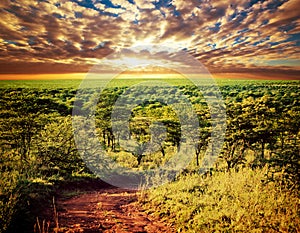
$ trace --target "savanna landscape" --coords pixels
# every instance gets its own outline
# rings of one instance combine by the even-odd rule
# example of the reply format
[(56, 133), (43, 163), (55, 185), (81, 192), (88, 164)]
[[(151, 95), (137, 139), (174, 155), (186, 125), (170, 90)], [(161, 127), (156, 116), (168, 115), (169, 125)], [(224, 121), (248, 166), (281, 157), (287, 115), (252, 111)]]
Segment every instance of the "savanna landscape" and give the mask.
[(299, 0), (0, 0), (0, 233), (179, 233), (244, 232), (259, 233), (300, 233), (300, 225), (300, 28)]
[[(161, 186), (148, 189), (141, 187), (138, 191), (119, 189), (103, 182), (90, 171), (80, 156), (75, 144), (71, 117), (81, 117), (72, 115), (72, 108), (76, 94), (75, 81), (60, 89), (60, 81), (2, 81), (1, 98), (1, 232), (182, 232), (298, 232), (300, 227), (299, 216), (299, 100), (299, 81), (289, 81), (219, 80), (218, 84), (226, 105), (227, 127), (222, 150), (215, 164), (206, 173), (200, 172), (202, 166), (201, 161), (209, 145), (211, 134), (210, 111), (203, 97), (202, 92), (210, 92), (212, 87), (205, 84), (201, 92), (197, 87), (185, 84), (157, 89), (170, 95), (178, 93), (186, 96), (191, 102), (197, 114), (200, 124), (199, 130), (192, 133), (199, 136), (194, 144), (193, 161), (174, 180)], [(95, 115), (99, 141), (104, 149), (112, 158), (123, 166), (138, 170), (153, 169), (166, 162), (178, 150), (180, 135), (180, 121), (170, 107), (154, 100), (158, 93), (152, 93), (154, 98), (136, 106), (132, 111), (130, 122), (131, 136), (139, 142), (139, 146), (150, 140), (150, 125), (154, 122), (159, 122), (167, 127), (167, 136), (163, 141), (158, 137), (156, 143), (159, 147), (148, 153), (139, 153), (135, 151), (127, 151), (120, 147), (117, 139), (112, 133), (110, 116), (114, 103), (127, 87), (123, 81), (117, 80), (103, 91), (98, 103)], [(140, 86), (145, 94), (154, 87)], [(81, 106), (83, 111), (89, 104)]]

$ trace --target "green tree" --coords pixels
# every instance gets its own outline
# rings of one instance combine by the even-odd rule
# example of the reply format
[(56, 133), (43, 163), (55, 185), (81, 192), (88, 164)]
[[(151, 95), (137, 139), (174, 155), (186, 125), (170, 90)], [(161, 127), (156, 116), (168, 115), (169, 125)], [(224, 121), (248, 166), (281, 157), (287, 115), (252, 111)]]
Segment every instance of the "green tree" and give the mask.
[(35, 148), (35, 154), (37, 162), (38, 170), (43, 172), (42, 176), (43, 175), (50, 176), (54, 174), (59, 174), (63, 176), (70, 175), (75, 172), (79, 173), (87, 170), (79, 154), (74, 140), (71, 117), (61, 117), (54, 120), (47, 124), (44, 128), (39, 134), (36, 139)]

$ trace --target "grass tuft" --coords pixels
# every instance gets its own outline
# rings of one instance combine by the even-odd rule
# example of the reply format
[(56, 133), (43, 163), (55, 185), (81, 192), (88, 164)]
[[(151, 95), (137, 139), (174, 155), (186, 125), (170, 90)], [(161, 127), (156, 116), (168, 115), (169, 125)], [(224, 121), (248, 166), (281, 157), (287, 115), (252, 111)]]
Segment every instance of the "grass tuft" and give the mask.
[(300, 228), (300, 204), (299, 199), (295, 193), (292, 193), (274, 183), (267, 183), (261, 182), (265, 179), (266, 169), (261, 169), (253, 170), (246, 168), (236, 172), (220, 173), (216, 173), (211, 176), (204, 178), (199, 175), (191, 175), (183, 177), (177, 181), (149, 191), (145, 201), (143, 200), (149, 212), (176, 224), (179, 232), (299, 232)]

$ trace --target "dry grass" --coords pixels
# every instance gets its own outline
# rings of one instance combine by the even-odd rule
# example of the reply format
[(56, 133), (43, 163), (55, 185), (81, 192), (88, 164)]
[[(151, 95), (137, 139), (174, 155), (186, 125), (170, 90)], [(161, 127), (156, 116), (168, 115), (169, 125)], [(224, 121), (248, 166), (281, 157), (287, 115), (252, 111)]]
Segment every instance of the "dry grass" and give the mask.
[(224, 173), (215, 173), (212, 177), (203, 178), (199, 175), (186, 176), (175, 182), (150, 191), (146, 200), (146, 205), (149, 211), (177, 224), (179, 232), (300, 232), (300, 204), (299, 199), (295, 193), (291, 193), (283, 187), (279, 187), (274, 183), (267, 183), (262, 182), (265, 177), (266, 169), (257, 170), (243, 169), (238, 172)]

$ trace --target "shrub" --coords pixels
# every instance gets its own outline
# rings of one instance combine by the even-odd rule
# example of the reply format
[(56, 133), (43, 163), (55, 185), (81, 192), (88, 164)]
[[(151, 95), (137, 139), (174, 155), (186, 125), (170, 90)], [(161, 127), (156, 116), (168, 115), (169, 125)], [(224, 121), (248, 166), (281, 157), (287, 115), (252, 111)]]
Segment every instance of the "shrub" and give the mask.
[(276, 183), (264, 183), (266, 169), (252, 170), (246, 168), (237, 172), (225, 173), (216, 173), (211, 176), (205, 178), (198, 175), (192, 175), (186, 176), (177, 181), (152, 190), (148, 194), (146, 201), (146, 207), (149, 208), (149, 213), (154, 213), (163, 218), (165, 218), (177, 225), (179, 231), (186, 232), (297, 232), (300, 228), (300, 219), (299, 198), (294, 194), (289, 192), (281, 187), (276, 186)]

